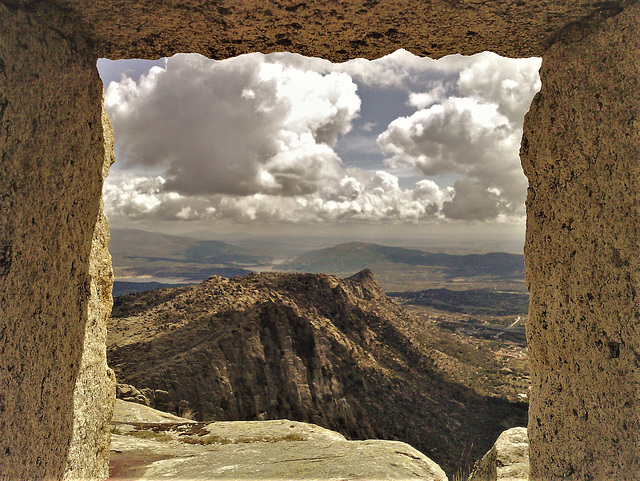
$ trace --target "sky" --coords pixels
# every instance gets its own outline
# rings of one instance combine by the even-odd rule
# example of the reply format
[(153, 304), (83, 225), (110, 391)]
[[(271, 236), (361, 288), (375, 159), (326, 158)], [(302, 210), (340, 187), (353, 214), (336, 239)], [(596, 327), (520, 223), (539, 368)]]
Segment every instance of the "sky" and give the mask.
[(469, 57), (454, 55), (436, 61), (401, 50), (375, 61), (359, 59), (340, 64), (286, 53), (264, 55), (256, 53), (217, 62), (196, 54), (181, 54), (157, 61), (100, 59), (97, 66), (105, 84), (105, 106), (114, 128), (116, 161), (104, 187), (105, 210), (113, 227), (127, 227), (174, 233), (195, 231), (263, 233), (273, 235), (325, 235), (363, 240), (401, 238), (486, 242), (490, 251), (503, 240), (507, 251), (521, 250), (524, 236), (524, 205), (527, 183), (518, 160), (523, 118), (539, 86), (540, 59), (507, 59), (488, 52)]

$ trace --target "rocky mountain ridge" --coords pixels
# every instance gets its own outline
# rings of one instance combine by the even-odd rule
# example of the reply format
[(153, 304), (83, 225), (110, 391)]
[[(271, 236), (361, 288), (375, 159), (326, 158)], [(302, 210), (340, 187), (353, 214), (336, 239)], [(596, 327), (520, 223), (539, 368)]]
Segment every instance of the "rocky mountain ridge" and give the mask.
[(317, 424), (355, 439), (395, 439), (409, 443), (451, 472), (483, 455), (504, 429), (526, 422), (526, 405), (484, 396), (460, 384), (439, 369), (422, 336), (413, 335), (426, 327), (385, 295), (370, 271), (366, 270), (344, 280), (328, 275), (265, 273), (230, 279), (213, 277), (195, 286), (154, 291), (122, 297), (115, 306), (109, 329), (108, 356), (120, 381), (153, 391), (161, 391), (167, 405), (175, 408), (185, 400), (200, 420), (234, 420), (289, 419)]

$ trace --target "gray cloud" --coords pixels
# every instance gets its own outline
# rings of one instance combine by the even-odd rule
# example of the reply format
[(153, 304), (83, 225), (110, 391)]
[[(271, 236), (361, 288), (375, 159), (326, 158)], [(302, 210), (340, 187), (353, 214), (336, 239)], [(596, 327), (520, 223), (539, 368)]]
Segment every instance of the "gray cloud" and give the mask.
[(264, 62), (264, 56), (255, 54), (219, 63), (197, 55), (177, 55), (167, 60), (165, 69), (155, 67), (137, 83), (129, 79), (109, 85), (105, 98), (105, 104), (113, 123), (118, 143), (117, 154), (128, 165), (160, 166), (166, 169), (166, 182), (162, 188), (186, 195), (203, 195), (220, 193), (242, 195), (261, 193), (296, 195), (313, 191), (327, 179), (336, 179), (340, 170), (340, 160), (332, 149), (339, 135), (347, 133), (360, 106), (355, 85), (347, 74), (335, 73), (322, 75), (315, 72), (298, 70)]
[(500, 196), (499, 191), (492, 189), (488, 189), (484, 183), (467, 179), (462, 179), (455, 182), (453, 188), (455, 194), (452, 199), (443, 203), (442, 212), (447, 218), (456, 220), (479, 221), (496, 218), (500, 213)]
[(452, 199), (443, 205), (442, 213), (446, 218), (470, 220), (506, 219), (523, 220), (526, 180), (521, 168), (518, 154), (522, 131), (523, 118), (534, 94), (539, 87), (538, 75), (539, 59), (504, 59), (492, 54), (486, 53), (476, 56), (476, 61), (461, 71), (456, 83), (458, 95), (444, 99), (443, 93), (447, 88), (443, 85), (436, 85), (429, 91), (411, 94), (408, 101), (418, 109), (412, 116), (396, 118), (378, 138), (377, 142), (387, 157), (388, 164), (394, 167), (410, 165), (426, 176), (448, 175), (458, 179), (452, 187)]
[[(108, 86), (104, 103), (115, 127), (118, 162), (104, 189), (105, 209), (112, 219), (138, 219), (282, 223), (412, 223), (452, 221), (522, 222), (526, 183), (518, 159), (522, 118), (539, 83), (536, 73), (540, 60), (508, 60), (486, 53), (471, 57), (451, 56), (437, 62), (400, 51), (374, 62), (359, 59), (339, 65), (291, 54), (248, 55), (220, 62), (195, 55), (176, 55), (137, 80), (125, 78)], [(417, 109), (412, 115), (394, 119), (376, 140), (388, 165), (368, 163), (371, 172), (346, 164), (350, 149), (339, 150), (346, 158), (342, 160), (335, 151), (342, 137), (349, 133), (361, 107), (356, 82), (379, 88), (406, 92), (407, 105)], [(361, 156), (372, 154), (376, 139), (371, 131), (376, 118), (366, 118), (348, 144)], [(428, 177), (450, 176), (450, 184), (439, 185)], [(408, 85), (422, 82), (421, 90), (412, 91)]]

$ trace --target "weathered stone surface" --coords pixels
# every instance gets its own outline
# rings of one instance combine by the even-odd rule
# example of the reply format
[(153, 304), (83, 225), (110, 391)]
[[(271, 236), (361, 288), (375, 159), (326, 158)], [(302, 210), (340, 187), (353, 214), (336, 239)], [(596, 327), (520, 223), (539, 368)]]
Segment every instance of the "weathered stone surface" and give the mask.
[(534, 0), (522, 1), (432, 0), (428, 2), (417, 2), (413, 0), (328, 1), (320, 0), (256, 0), (203, 2), (198, 0), (147, 0), (129, 1), (95, 0), (91, 2), (80, 0), (56, 0), (57, 4), (77, 15), (77, 23), (96, 43), (96, 53), (109, 58), (134, 57), (157, 57), (182, 52), (198, 52), (213, 58), (224, 58), (255, 51), (266, 53), (284, 50), (341, 61), (357, 57), (376, 58), (403, 47), (418, 55), (436, 58), (453, 53), (470, 54), (489, 49), (501, 55), (523, 57), (541, 55), (561, 29), (599, 11), (611, 16), (633, 0), (606, 2), (594, 0)]
[[(107, 320), (111, 311), (113, 277), (111, 259), (108, 251), (109, 233), (109, 224), (103, 212), (101, 201), (91, 246), (89, 273), (91, 277), (90, 294), (87, 310), (87, 318), (80, 371), (76, 381), (74, 393), (74, 427), (64, 478), (69, 479), (105, 479), (108, 475), (109, 446), (110, 442), (109, 422), (111, 418), (114, 400), (115, 376), (107, 366), (106, 350)], [(115, 158), (113, 154), (113, 132), (106, 111), (102, 111), (103, 130), (105, 137), (105, 161), (102, 168), (102, 178), (105, 179)]]
[(510, 56), (544, 55), (543, 89), (527, 119), (522, 152), (524, 168), (530, 180), (527, 258), (532, 304), (530, 335), (534, 382), (530, 423), (532, 475), (533, 479), (638, 479), (638, 352), (640, 321), (638, 310), (638, 90), (638, 1), (602, 2), (598, 0), (475, 1), (471, 0), (416, 2), (407, 0), (278, 2), (175, 0), (169, 1), (1, 0), (0, 7), (0, 354), (0, 474), (12, 478), (61, 477), (66, 465), (73, 429), (73, 396), (82, 357), (91, 288), (90, 263), (92, 240), (100, 205), (101, 171), (105, 158), (101, 117), (101, 85), (95, 69), (96, 57), (149, 57), (192, 51), (219, 58), (251, 51), (285, 50), (337, 60), (359, 56), (376, 57), (400, 48), (436, 57), (452, 53), (471, 53), (486, 49)]
[[(105, 159), (101, 113), (102, 88), (87, 41), (66, 28), (63, 17), (48, 16), (49, 27), (43, 26), (34, 13), (0, 4), (0, 434), (0, 479), (58, 479), (62, 477), (69, 454), (74, 426), (74, 401), (89, 316), (92, 279), (90, 263), (93, 237), (99, 213), (103, 166)], [(105, 447), (89, 446), (99, 435), (93, 432), (96, 421), (90, 420), (85, 431), (89, 450), (96, 453), (82, 462), (93, 472), (97, 452)], [(87, 397), (75, 396), (75, 404), (108, 404), (104, 391), (88, 389)], [(108, 269), (94, 275), (95, 282), (108, 282)], [(85, 423), (78, 412), (78, 430)], [(102, 253), (102, 262), (109, 263)], [(105, 273), (107, 278), (97, 281)]]
[(111, 468), (111, 479), (239, 479), (389, 479), (447, 481), (446, 475), (434, 462), (407, 444), (395, 441), (348, 441), (339, 434), (314, 425), (284, 420), (272, 421), (197, 423), (179, 418), (167, 419), (165, 414), (143, 406), (118, 400), (114, 414)]
[(112, 426), (125, 423), (129, 424), (138, 423), (165, 423), (169, 422), (196, 423), (194, 421), (179, 417), (172, 414), (159, 411), (137, 403), (124, 401), (116, 398), (113, 410), (113, 415), (110, 422)]
[(468, 480), (469, 481), (527, 481), (529, 478), (529, 448), (526, 428), (513, 428), (506, 431), (501, 434), (492, 448), (475, 466)]
[(640, 4), (601, 23), (572, 28), (545, 54), (541, 71), (542, 88), (526, 118), (521, 154), (524, 170), (529, 179), (526, 255), (528, 285), (531, 295), (528, 331), (532, 374), (529, 432), (531, 447), (531, 477), (535, 480), (572, 479), (615, 480), (640, 480), (640, 304), (640, 112)]

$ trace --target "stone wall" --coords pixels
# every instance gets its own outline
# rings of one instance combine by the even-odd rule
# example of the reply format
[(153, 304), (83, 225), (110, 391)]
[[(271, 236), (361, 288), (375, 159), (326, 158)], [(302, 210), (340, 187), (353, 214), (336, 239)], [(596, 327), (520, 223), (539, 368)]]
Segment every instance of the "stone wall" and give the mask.
[[(637, 0), (428, 0), (214, 0), (49, 0), (74, 17), (75, 28), (92, 41), (97, 55), (110, 58), (155, 58), (181, 52), (197, 52), (212, 58), (225, 58), (256, 51), (266, 53), (284, 50), (341, 62), (355, 57), (376, 58), (404, 47), (417, 55), (435, 58), (457, 53), (467, 55), (487, 50), (506, 56), (518, 57), (541, 56), (565, 26), (580, 21), (596, 12), (611, 16)], [(13, 3), (36, 5), (38, 0), (9, 0)]]
[(102, 88), (94, 65), (97, 57), (156, 57), (182, 51), (220, 58), (248, 52), (286, 50), (338, 60), (359, 56), (376, 57), (400, 48), (431, 57), (489, 49), (507, 56), (543, 55), (543, 88), (527, 118), (522, 151), (524, 169), (530, 180), (526, 256), (532, 303), (529, 330), (534, 370), (534, 387), (530, 422), (532, 477), (536, 479), (638, 479), (639, 390), (638, 385), (640, 318), (638, 303), (638, 132), (639, 128), (638, 9), (636, 0), (604, 2), (592, 0), (432, 0), (304, 1), (104, 0), (0, 0), (0, 419), (0, 476), (15, 479), (51, 477), (103, 477), (106, 467), (104, 419), (109, 416), (111, 384), (102, 360), (104, 319), (109, 303), (110, 268), (106, 250), (106, 227), (99, 212), (103, 165), (112, 159), (103, 132), (101, 113)]
[[(105, 159), (101, 103), (102, 89), (88, 41), (74, 34), (71, 23), (65, 23), (63, 16), (47, 7), (34, 12), (0, 3), (0, 231), (0, 479), (61, 478), (69, 455), (74, 424), (74, 393), (82, 358), (86, 326), (100, 321), (89, 308), (92, 285), (90, 262), (93, 234), (99, 214), (103, 166)], [(90, 405), (105, 405), (104, 393), (91, 386), (85, 398), (78, 398), (75, 402)], [(107, 374), (105, 361), (93, 374), (92, 384), (100, 385)], [(54, 24), (42, 26), (43, 17)], [(108, 276), (99, 281), (108, 284)]]
[(532, 478), (544, 480), (560, 479), (631, 480), (640, 479), (640, 315), (638, 295), (640, 291), (640, 112), (640, 9), (638, 5), (613, 18), (570, 28), (544, 56), (541, 74), (543, 85), (527, 115), (521, 153), (524, 170), (529, 179), (527, 232), (525, 252), (531, 301), (528, 334), (532, 367), (532, 387), (529, 428)]

